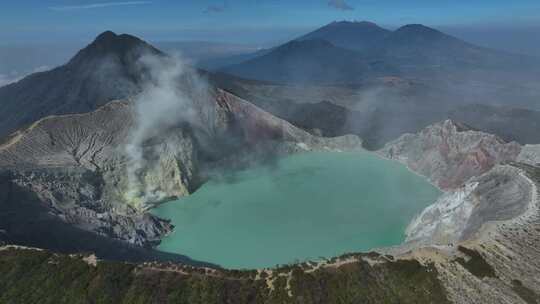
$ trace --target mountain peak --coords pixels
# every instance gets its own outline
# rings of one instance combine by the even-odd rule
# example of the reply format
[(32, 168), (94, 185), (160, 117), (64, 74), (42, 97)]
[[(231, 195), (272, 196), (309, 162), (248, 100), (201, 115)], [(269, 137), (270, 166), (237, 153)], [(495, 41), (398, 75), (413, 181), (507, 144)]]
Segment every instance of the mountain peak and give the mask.
[(340, 26), (338, 25), (345, 26), (358, 26), (371, 27), (375, 27), (379, 28), (379, 27), (376, 23), (369, 21), (350, 21), (344, 20), (342, 21), (335, 21), (327, 25), (328, 26)]
[(432, 28), (424, 25), (422, 24), (407, 24), (397, 29), (396, 32), (402, 31), (417, 32), (435, 32), (440, 33), (439, 31)]
[(430, 38), (443, 37), (447, 36), (447, 35), (437, 30), (421, 24), (408, 24), (397, 29), (394, 33), (404, 35), (413, 35), (419, 37)]
[(391, 44), (405, 46), (410, 46), (412, 45), (421, 46), (444, 43), (449, 43), (453, 45), (462, 44), (460, 40), (437, 30), (421, 24), (409, 24), (396, 29), (386, 40), (386, 42)]
[(339, 47), (355, 50), (363, 50), (372, 46), (383, 39), (392, 32), (378, 26), (377, 24), (367, 21), (335, 21), (320, 28), (297, 39), (298, 40), (304, 40), (319, 39), (326, 40)]
[(115, 39), (118, 35), (112, 31), (108, 30), (100, 34), (95, 38), (94, 42), (102, 43), (107, 41), (111, 41)]
[(97, 58), (102, 58), (108, 55), (113, 55), (123, 60), (131, 54), (137, 57), (141, 55), (143, 52), (147, 52), (151, 54), (161, 55), (163, 53), (139, 38), (126, 34), (119, 35), (111, 31), (105, 31), (97, 36), (93, 42), (79, 52), (69, 63), (78, 63)]

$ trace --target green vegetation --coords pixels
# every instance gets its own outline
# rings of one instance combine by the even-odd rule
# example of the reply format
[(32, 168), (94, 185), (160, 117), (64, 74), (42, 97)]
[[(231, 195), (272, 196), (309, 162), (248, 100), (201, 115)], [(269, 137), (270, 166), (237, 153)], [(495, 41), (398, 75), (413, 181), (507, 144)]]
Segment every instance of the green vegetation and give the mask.
[(492, 266), (487, 263), (484, 258), (476, 251), (459, 245), (458, 250), (470, 257), (467, 261), (463, 258), (456, 258), (457, 262), (461, 264), (465, 268), (472, 274), (479, 278), (490, 277), (497, 278), (495, 271)]
[(270, 275), (273, 288), (269, 288), (266, 279), (255, 280), (256, 271), (237, 271), (217, 270), (209, 274), (202, 270), (179, 265), (139, 265), (115, 262), (99, 262), (96, 267), (90, 265), (77, 256), (73, 257), (55, 254), (45, 251), (7, 249), (0, 251), (0, 303), (187, 303), (191, 304), (234, 303), (280, 303), (448, 303), (445, 292), (437, 279), (437, 273), (434, 267), (421, 265), (415, 261), (384, 262), (373, 265), (363, 262), (355, 262), (343, 265), (338, 268), (328, 267), (307, 273), (299, 266), (288, 266), (277, 269)]
[(438, 281), (435, 268), (431, 266), (425, 267), (421, 265), (416, 261), (402, 261), (385, 263), (370, 266), (367, 262), (357, 262), (343, 265), (338, 269), (330, 269), (308, 273), (295, 269), (291, 280), (292, 292), (297, 302), (302, 303), (447, 303), (445, 292)]

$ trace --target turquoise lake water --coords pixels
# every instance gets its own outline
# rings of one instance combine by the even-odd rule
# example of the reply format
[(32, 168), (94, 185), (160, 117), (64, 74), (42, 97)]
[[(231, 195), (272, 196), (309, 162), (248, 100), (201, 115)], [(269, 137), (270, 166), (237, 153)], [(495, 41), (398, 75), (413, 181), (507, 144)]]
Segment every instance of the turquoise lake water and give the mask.
[(173, 233), (166, 237), (158, 248), (162, 251), (182, 254), (198, 260), (214, 263), (229, 268), (259, 268), (323, 257), (331, 257), (351, 252), (366, 251), (372, 248), (400, 244), (404, 239), (404, 230), (413, 217), (427, 206), (433, 203), (440, 194), (439, 190), (398, 163), (380, 158), (369, 152), (340, 153), (322, 152), (311, 152), (282, 158), (270, 166), (261, 166), (237, 172), (223, 178), (211, 180), (189, 197), (161, 205), (152, 211), (157, 216), (170, 219), (175, 226)]

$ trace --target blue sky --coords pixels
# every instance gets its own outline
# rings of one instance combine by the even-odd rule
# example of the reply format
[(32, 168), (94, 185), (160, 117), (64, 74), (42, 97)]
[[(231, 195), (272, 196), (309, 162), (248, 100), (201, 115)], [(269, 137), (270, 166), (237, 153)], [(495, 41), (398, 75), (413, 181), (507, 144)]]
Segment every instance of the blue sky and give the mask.
[(148, 40), (207, 40), (260, 43), (287, 39), (335, 20), (369, 20), (388, 27), (412, 23), (420, 23), (437, 27), (493, 28), (540, 27), (540, 0), (467, 0), (308, 0), (203, 0), (195, 1), (183, 0), (115, 1), (101, 0), (2, 0), (0, 6), (0, 40), (1, 44), (47, 40), (86, 40), (107, 29), (139, 35)]

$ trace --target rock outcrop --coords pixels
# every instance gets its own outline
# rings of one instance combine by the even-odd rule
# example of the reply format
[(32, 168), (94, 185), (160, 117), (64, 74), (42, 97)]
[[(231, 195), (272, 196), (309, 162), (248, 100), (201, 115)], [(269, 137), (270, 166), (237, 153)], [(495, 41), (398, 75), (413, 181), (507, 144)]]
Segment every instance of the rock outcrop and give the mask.
[(432, 205), (427, 208), (411, 222), (407, 230), (407, 242), (419, 242), (427, 244), (450, 244), (469, 239), (487, 222), (509, 220), (517, 217), (525, 212), (531, 203), (531, 195), (534, 186), (528, 178), (524, 176), (520, 169), (508, 165), (504, 166), (498, 165), (483, 175), (471, 178), (464, 186), (444, 194)]
[(433, 264), (439, 273), (438, 277), (445, 288), (451, 301), (457, 303), (536, 303), (540, 297), (540, 285), (535, 275), (540, 271), (540, 265), (537, 258), (539, 250), (538, 239), (540, 208), (538, 201), (538, 187), (540, 183), (540, 170), (537, 166), (539, 157), (536, 145), (522, 147), (514, 143), (507, 143), (492, 135), (469, 129), (449, 121), (429, 127), (415, 135), (409, 134), (386, 146), (379, 154), (401, 161), (445, 190), (436, 203), (428, 207), (412, 221), (407, 230), (407, 241), (402, 246), (382, 250), (400, 258), (417, 260), (424, 264)]
[(524, 146), (523, 146), (521, 151), (517, 158), (517, 161), (523, 163), (534, 165), (540, 165), (540, 145), (526, 145)]
[(472, 177), (481, 175), (497, 164), (515, 160), (521, 151), (521, 146), (514, 142), (507, 143), (497, 136), (473, 130), (463, 125), (447, 120), (428, 127), (416, 134), (405, 134), (398, 139), (385, 145), (378, 153), (384, 157), (397, 160), (405, 164), (412, 170), (426, 177), (433, 183), (443, 190), (453, 189), (461, 186)]
[(428, 207), (412, 221), (406, 231), (408, 244), (453, 244), (470, 239), (488, 222), (511, 220), (524, 213), (531, 203), (534, 184), (516, 164), (535, 166), (539, 159), (538, 147), (531, 145), (523, 147), (514, 142), (508, 143), (493, 135), (473, 130), (450, 120), (430, 126), (416, 134), (407, 134), (388, 144), (378, 153), (385, 157), (397, 160), (405, 164), (413, 171), (425, 177), (446, 192), (434, 204)]
[(465, 186), (447, 193), (434, 205), (427, 208), (408, 228), (409, 242), (402, 246), (398, 255), (402, 258), (413, 258), (424, 263), (433, 263), (439, 274), (439, 278), (448, 293), (449, 299), (455, 303), (536, 303), (540, 297), (540, 284), (536, 276), (540, 271), (540, 264), (537, 259), (540, 248), (537, 235), (540, 230), (540, 210), (538, 200), (538, 187), (540, 183), (540, 168), (513, 162), (511, 165), (499, 165), (481, 176), (472, 178)]
[[(42, 203), (53, 213), (67, 222), (82, 228), (140, 245), (158, 241), (161, 236), (172, 228), (169, 224), (150, 215), (139, 212), (136, 207), (125, 203), (121, 198), (125, 185), (125, 158), (122, 148), (133, 124), (133, 120), (130, 103), (124, 102), (113, 102), (92, 113), (48, 117), (40, 120), (29, 127), (12, 135), (11, 139), (0, 147), (0, 169), (11, 172), (11, 182), (37, 195)], [(160, 158), (168, 158), (171, 154), (165, 154)], [(187, 153), (179, 150), (175, 153)]]

